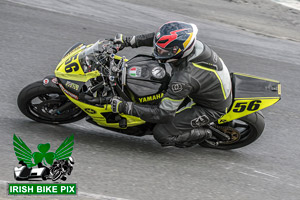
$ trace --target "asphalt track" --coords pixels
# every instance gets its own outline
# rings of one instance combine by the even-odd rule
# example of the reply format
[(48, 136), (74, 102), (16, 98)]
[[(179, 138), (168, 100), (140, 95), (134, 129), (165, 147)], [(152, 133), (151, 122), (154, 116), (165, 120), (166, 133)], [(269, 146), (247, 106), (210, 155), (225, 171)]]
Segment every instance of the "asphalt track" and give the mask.
[[(55, 150), (66, 137), (75, 134), (75, 144), (73, 155), (76, 161), (74, 172), (67, 181), (78, 183), (79, 194), (77, 198), (150, 200), (151, 199), (175, 200), (190, 199), (218, 199), (222, 200), (237, 199), (280, 199), (295, 200), (300, 198), (300, 150), (299, 99), (300, 69), (299, 60), (300, 44), (295, 42), (248, 33), (237, 28), (168, 12), (118, 1), (60, 1), (22, 1), (17, 2), (1, 0), (0, 5), (0, 30), (1, 38), (0, 65), (1, 69), (0, 78), (1, 91), (0, 142), (1, 167), (0, 180), (0, 199), (6, 199), (6, 182), (13, 182), (13, 167), (17, 165), (17, 160), (14, 154), (12, 142), (14, 133), (21, 137), (31, 149), (36, 150), (36, 144), (51, 142), (51, 150)], [(16, 105), (17, 95), (24, 86), (47, 75), (52, 74), (63, 53), (74, 43), (79, 41), (91, 43), (101, 38), (109, 38), (119, 32), (129, 35), (155, 31), (160, 24), (170, 20), (179, 20), (193, 22), (200, 28), (199, 37), (213, 48), (223, 59), (231, 71), (242, 72), (278, 80), (282, 82), (282, 100), (275, 105), (264, 110), (266, 128), (260, 139), (251, 145), (238, 150), (224, 151), (195, 147), (187, 149), (163, 148), (151, 137), (131, 137), (109, 132), (83, 121), (73, 124), (54, 126), (33, 122), (21, 114)], [(137, 50), (128, 50), (126, 55), (131, 56), (138, 52), (150, 53), (150, 49), (142, 48)], [(116, 5), (123, 8), (118, 10)]]

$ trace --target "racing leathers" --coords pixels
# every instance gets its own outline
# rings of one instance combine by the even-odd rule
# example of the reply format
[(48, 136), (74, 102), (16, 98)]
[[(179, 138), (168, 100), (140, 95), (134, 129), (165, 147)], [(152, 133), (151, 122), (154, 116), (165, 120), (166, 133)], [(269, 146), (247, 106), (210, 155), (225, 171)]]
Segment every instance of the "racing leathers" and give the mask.
[[(225, 64), (219, 56), (205, 44), (197, 40), (193, 52), (186, 57), (170, 63), (172, 70), (172, 76), (166, 92), (159, 105), (145, 105), (134, 103), (128, 103), (119, 111), (124, 113), (139, 117), (147, 122), (158, 123), (153, 131), (154, 136), (156, 140), (165, 146), (170, 145), (181, 146), (186, 141), (192, 141), (195, 135), (204, 133), (197, 133), (197, 129), (204, 132), (199, 128), (209, 123), (215, 121), (227, 112), (232, 100), (232, 88), (230, 74)], [(154, 33), (147, 34), (124, 38), (125, 45), (135, 48), (142, 46), (153, 47), (153, 41)]]

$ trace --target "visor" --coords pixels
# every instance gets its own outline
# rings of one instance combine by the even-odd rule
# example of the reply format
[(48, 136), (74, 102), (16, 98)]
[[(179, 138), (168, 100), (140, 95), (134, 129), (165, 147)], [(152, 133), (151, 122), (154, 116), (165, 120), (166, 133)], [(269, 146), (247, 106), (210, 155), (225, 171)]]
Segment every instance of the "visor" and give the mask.
[(153, 53), (156, 59), (169, 59), (175, 56), (177, 53), (179, 49), (179, 48), (175, 46), (176, 47), (166, 48), (162, 48), (155, 44), (154, 47), (154, 53)]

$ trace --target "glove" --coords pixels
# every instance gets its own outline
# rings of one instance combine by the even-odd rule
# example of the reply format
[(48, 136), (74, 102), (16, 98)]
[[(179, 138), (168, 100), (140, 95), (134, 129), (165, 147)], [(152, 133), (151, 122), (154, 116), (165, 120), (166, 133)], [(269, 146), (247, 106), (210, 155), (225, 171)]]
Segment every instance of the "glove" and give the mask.
[(132, 102), (128, 102), (124, 101), (121, 97), (119, 97), (116, 96), (111, 99), (111, 108), (113, 113), (122, 113), (131, 115), (132, 113), (132, 108), (133, 104)]
[(114, 44), (118, 45), (118, 51), (119, 51), (125, 48), (126, 47), (131, 46), (131, 45), (130, 41), (132, 37), (125, 37), (122, 33), (121, 35), (120, 33), (116, 35), (115, 38), (109, 40), (113, 41)]

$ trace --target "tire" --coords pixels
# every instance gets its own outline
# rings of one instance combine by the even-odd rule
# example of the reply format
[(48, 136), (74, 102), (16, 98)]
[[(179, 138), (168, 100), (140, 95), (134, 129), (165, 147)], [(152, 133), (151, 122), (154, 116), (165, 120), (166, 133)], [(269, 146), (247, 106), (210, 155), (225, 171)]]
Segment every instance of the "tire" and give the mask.
[(50, 169), (49, 168), (45, 168), (41, 176), (42, 178), (42, 180), (47, 180), (49, 176), (50, 172)]
[[(24, 115), (33, 120), (38, 122), (50, 124), (62, 124), (74, 122), (80, 120), (86, 116), (86, 113), (76, 106), (75, 104), (64, 111), (60, 114), (51, 114), (50, 111), (61, 106), (66, 103), (70, 101), (58, 87), (45, 87), (42, 81), (37, 81), (23, 88), (19, 94), (17, 102), (20, 110)], [(36, 101), (41, 101), (38, 104), (34, 103)]]
[(43, 181), (47, 180), (47, 175), (45, 174), (47, 174), (45, 170), (44, 171), (41, 176), (42, 180), (45, 180)]
[[(211, 148), (226, 150), (235, 149), (243, 147), (248, 145), (252, 143), (260, 137), (263, 131), (265, 126), (264, 117), (260, 110), (256, 112), (241, 118), (237, 120), (233, 120), (233, 122), (229, 124), (235, 129), (242, 128), (237, 125), (237, 124), (241, 125), (244, 124), (245, 127), (243, 127), (244, 130), (239, 131), (241, 135), (240, 139), (237, 141), (233, 143), (229, 144), (220, 144), (216, 146), (211, 144), (206, 141), (200, 144), (201, 146)], [(241, 123), (239, 121), (243, 122)]]

